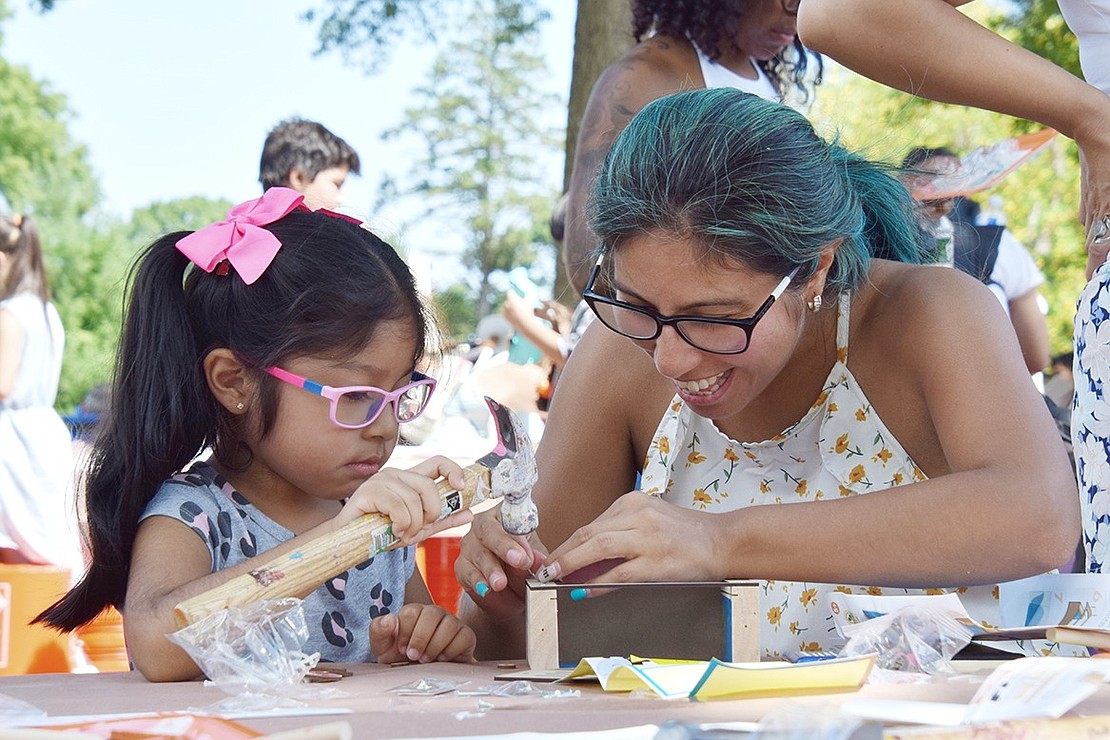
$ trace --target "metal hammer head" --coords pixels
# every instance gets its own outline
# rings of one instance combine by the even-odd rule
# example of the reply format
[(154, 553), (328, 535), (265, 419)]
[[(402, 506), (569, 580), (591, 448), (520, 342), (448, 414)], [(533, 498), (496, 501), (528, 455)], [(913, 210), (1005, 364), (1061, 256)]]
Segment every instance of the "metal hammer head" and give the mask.
[(491, 398), (485, 397), (485, 401), (493, 417), (498, 442), (493, 450), (477, 462), (490, 470), (491, 488), (491, 498), (503, 498), (500, 514), (503, 527), (508, 533), (522, 535), (534, 531), (538, 525), (538, 512), (531, 498), (532, 488), (538, 476), (533, 449), (525, 427), (518, 417), (507, 408)]

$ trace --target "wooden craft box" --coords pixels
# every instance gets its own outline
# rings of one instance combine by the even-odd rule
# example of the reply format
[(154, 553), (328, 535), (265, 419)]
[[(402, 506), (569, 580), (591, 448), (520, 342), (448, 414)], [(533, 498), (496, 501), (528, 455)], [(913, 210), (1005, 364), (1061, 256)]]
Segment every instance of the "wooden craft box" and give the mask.
[(753, 581), (674, 582), (622, 584), (611, 592), (578, 601), (572, 600), (569, 594), (581, 584), (542, 583), (530, 579), (526, 597), (527, 619), (527, 658), (531, 671), (573, 667), (584, 657), (636, 656), (654, 658), (718, 659), (737, 662), (759, 661), (759, 585)]

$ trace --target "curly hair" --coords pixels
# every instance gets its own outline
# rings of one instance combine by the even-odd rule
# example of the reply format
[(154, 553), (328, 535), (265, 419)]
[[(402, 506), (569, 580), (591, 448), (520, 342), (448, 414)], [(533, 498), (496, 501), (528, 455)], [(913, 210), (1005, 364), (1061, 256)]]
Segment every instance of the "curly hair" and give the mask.
[[(639, 41), (652, 31), (677, 38), (687, 38), (710, 59), (717, 59), (734, 44), (735, 39), (754, 0), (633, 0), (633, 36)], [(811, 54), (816, 64), (816, 72), (813, 79), (814, 87), (821, 82), (823, 65), (821, 57), (805, 48), (796, 35), (792, 45), (773, 59), (757, 62), (782, 96), (795, 90), (805, 99), (811, 94), (806, 85), (806, 74)]]

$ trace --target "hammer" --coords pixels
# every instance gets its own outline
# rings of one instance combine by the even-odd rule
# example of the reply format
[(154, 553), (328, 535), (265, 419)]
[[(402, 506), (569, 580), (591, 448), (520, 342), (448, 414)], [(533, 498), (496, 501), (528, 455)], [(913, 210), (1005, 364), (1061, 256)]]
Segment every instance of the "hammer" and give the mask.
[[(388, 518), (379, 514), (366, 514), (347, 524), (335, 534), (314, 539), (258, 568), (178, 604), (174, 609), (179, 626), (186, 626), (224, 608), (252, 603), (260, 600), (293, 597), (312, 590), (333, 577), (396, 545), (397, 541)], [(530, 497), (537, 475), (534, 453), (524, 425), (511, 411), (489, 397), (484, 397), (494, 419), (497, 442), (492, 451), (464, 469), (465, 485), (457, 492), (444, 478), (436, 482), (442, 498), (442, 518), (487, 499), (502, 498), (501, 522), (508, 533), (522, 535), (532, 532), (538, 527), (538, 512)]]

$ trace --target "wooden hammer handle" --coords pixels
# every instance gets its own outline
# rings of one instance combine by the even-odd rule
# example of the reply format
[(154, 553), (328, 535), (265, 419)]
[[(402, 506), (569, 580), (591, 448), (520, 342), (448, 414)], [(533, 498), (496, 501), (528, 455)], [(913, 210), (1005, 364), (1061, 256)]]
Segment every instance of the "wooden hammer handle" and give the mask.
[[(345, 525), (334, 534), (317, 537), (249, 572), (179, 603), (175, 608), (175, 616), (180, 626), (186, 626), (224, 608), (252, 603), (260, 600), (302, 597), (333, 577), (392, 547), (397, 541), (388, 518), (379, 514), (365, 514)], [(463, 469), (466, 479), (463, 489), (457, 492), (446, 479), (437, 480), (437, 488), (443, 500), (441, 519), (470, 505), (488, 495), (490, 490), (490, 472), (485, 466), (475, 463)]]

